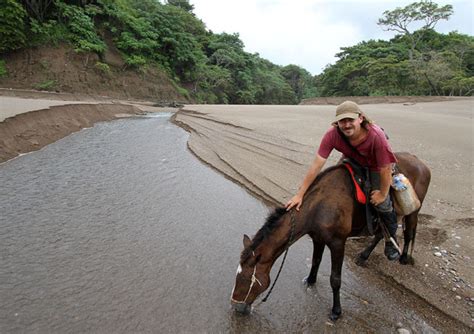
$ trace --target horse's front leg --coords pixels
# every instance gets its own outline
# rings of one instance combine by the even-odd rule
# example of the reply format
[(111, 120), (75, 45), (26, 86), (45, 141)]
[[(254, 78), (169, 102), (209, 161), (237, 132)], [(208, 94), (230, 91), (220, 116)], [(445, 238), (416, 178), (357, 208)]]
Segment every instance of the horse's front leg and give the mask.
[(313, 249), (312, 266), (309, 275), (305, 278), (304, 278), (303, 282), (309, 286), (313, 285), (316, 283), (318, 271), (322, 258), (325, 246), (325, 244), (321, 242), (316, 241), (312, 236), (313, 245)]
[(330, 319), (334, 321), (338, 319), (342, 312), (340, 301), (340, 297), (341, 277), (342, 267), (344, 256), (345, 240), (337, 240), (328, 245), (330, 249), (331, 253), (331, 271), (330, 282), (333, 293), (333, 305), (330, 317)]
[(382, 233), (377, 233), (374, 237), (367, 248), (360, 253), (357, 257), (355, 261), (357, 265), (362, 266), (366, 265), (368, 259), (370, 255), (377, 245), (382, 239), (383, 237)]

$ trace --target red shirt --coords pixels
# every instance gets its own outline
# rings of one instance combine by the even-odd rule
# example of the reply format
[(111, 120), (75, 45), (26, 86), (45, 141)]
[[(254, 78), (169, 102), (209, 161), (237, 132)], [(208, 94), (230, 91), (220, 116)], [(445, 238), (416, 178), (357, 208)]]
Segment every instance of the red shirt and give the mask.
[(362, 142), (355, 146), (357, 150), (365, 159), (356, 154), (346, 143), (341, 137), (334, 125), (332, 128), (327, 131), (322, 140), (317, 153), (326, 160), (334, 148), (345, 156), (354, 159), (364, 167), (368, 167), (373, 171), (380, 171), (381, 168), (397, 161), (382, 129), (378, 126), (374, 124), (369, 124), (367, 128), (368, 132), (366, 138)]

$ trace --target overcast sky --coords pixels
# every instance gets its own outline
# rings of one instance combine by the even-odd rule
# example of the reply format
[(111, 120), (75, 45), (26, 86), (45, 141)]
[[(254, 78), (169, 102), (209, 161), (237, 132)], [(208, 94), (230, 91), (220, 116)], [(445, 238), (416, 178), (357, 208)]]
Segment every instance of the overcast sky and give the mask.
[[(238, 33), (245, 46), (245, 51), (258, 54), (276, 64), (280, 65), (297, 64), (313, 74), (320, 74), (326, 65), (335, 63), (336, 59), (334, 55), (340, 51), (340, 47), (355, 45), (360, 42), (372, 39), (381, 39), (388, 40), (394, 36), (394, 32), (384, 32), (376, 23), (385, 10), (392, 10), (398, 7), (403, 7), (416, 1), (395, 0), (225, 0), (188, 0), (194, 7), (194, 13), (215, 33)], [(440, 21), (436, 27), (437, 32), (446, 33), (456, 30), (461, 33), (473, 35), (473, 0), (445, 1), (437, 0), (438, 5), (453, 4), (454, 13), (448, 21)]]

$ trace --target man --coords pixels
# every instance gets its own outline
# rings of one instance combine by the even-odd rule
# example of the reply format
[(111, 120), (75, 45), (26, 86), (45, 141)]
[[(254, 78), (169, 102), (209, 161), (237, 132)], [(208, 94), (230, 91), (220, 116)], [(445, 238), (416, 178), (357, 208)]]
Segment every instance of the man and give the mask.
[[(304, 195), (323, 167), (332, 150), (335, 149), (344, 155), (356, 161), (361, 165), (370, 169), (372, 188), (370, 196), (370, 202), (379, 213), (382, 220), (387, 227), (391, 237), (396, 240), (397, 221), (396, 216), (389, 193), (391, 181), (391, 165), (397, 161), (382, 129), (376, 125), (364, 114), (356, 103), (351, 101), (346, 101), (336, 107), (336, 117), (332, 127), (327, 131), (322, 140), (317, 154), (302, 183), (297, 194), (286, 203), (287, 211), (294, 207), (299, 211)], [(384, 252), (389, 260), (396, 260), (400, 255), (391, 242), (386, 242)]]

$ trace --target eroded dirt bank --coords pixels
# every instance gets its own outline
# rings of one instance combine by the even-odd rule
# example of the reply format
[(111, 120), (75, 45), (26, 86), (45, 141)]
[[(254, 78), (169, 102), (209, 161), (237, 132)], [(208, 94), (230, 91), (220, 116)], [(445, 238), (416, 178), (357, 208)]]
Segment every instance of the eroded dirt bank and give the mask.
[(100, 96), (124, 99), (129, 98), (159, 101), (189, 101), (186, 97), (182, 96), (175, 85), (164, 72), (152, 66), (141, 72), (127, 69), (120, 53), (115, 47), (110, 39), (107, 39), (108, 47), (101, 61), (95, 53), (77, 53), (70, 45), (60, 44), (56, 46), (46, 45), (28, 49), (23, 49), (8, 53), (2, 57), (5, 61), (5, 65), (8, 75), (0, 78), (0, 87), (19, 89), (35, 89), (72, 94), (90, 95), (95, 97)]
[[(414, 254), (415, 264), (404, 266), (397, 263), (390, 263), (383, 257), (383, 250), (380, 245), (369, 260), (368, 268), (353, 268), (362, 275), (376, 275), (382, 277), (387, 283), (407, 296), (407, 307), (413, 307), (428, 317), (449, 325), (440, 325), (441, 331), (451, 329), (453, 318), (459, 329), (469, 333), (474, 327), (473, 269), (474, 249), (472, 245), (474, 231), (472, 205), (472, 160), (473, 142), (467, 134), (472, 134), (473, 99), (457, 99), (452, 101), (420, 103), (365, 104), (361, 107), (387, 131), (395, 151), (408, 151), (415, 154), (429, 165), (432, 171), (432, 181), (420, 218)], [(294, 194), (314, 156), (319, 141), (331, 122), (334, 114), (334, 105), (276, 106), (216, 106), (188, 105), (175, 115), (174, 122), (188, 130), (191, 134), (188, 146), (199, 158), (256, 195), (271, 203), (283, 204)], [(354, 255), (364, 247), (366, 240), (358, 241), (349, 241), (347, 252), (349, 264), (353, 264)], [(333, 153), (330, 164), (337, 161), (338, 155)], [(399, 228), (399, 239), (403, 238)]]
[(135, 106), (119, 104), (75, 104), (73, 105), (51, 106), (50, 108), (18, 114), (13, 117), (9, 117), (0, 123), (0, 162), (4, 162), (21, 154), (37, 150), (51, 143), (83, 128), (90, 127), (97, 122), (111, 120), (122, 116), (143, 114), (144, 112)]

